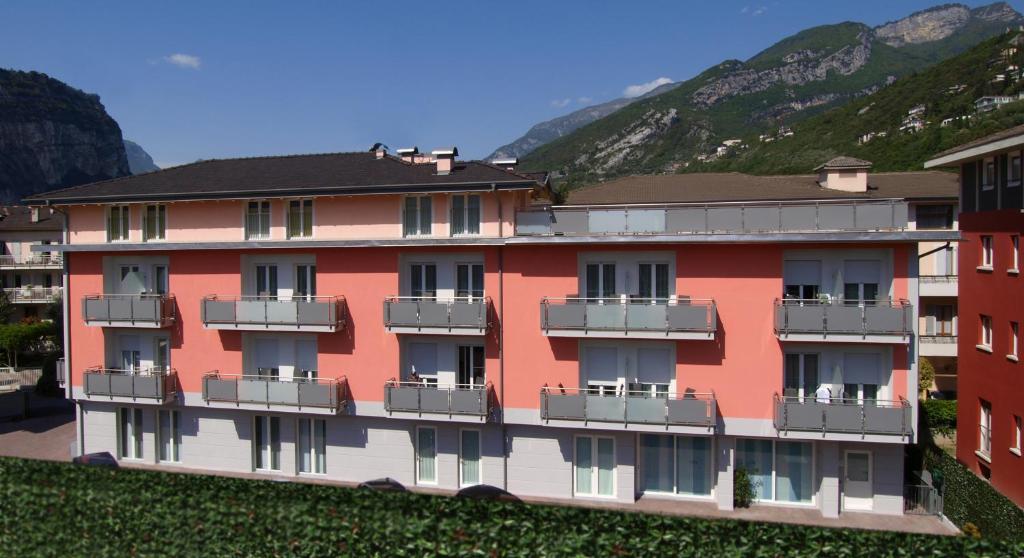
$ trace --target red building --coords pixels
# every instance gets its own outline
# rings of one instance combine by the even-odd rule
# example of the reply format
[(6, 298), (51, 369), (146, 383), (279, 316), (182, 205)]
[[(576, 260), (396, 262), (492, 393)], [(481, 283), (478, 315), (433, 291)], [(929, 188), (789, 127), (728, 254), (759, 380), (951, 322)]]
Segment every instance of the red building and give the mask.
[(957, 457), (964, 464), (1018, 504), (1024, 504), (1024, 459), (1021, 455), (1024, 408), (1024, 366), (1020, 362), (1020, 325), (1024, 317), (1024, 301), (1021, 297), (1024, 278), (1020, 277), (1020, 237), (1024, 227), (1022, 171), (1024, 156), (1024, 126), (1018, 126), (960, 146), (940, 154), (925, 164), (926, 168), (959, 166), (961, 177), (961, 238), (959, 257), (959, 299), (961, 323), (958, 346), (959, 367)]

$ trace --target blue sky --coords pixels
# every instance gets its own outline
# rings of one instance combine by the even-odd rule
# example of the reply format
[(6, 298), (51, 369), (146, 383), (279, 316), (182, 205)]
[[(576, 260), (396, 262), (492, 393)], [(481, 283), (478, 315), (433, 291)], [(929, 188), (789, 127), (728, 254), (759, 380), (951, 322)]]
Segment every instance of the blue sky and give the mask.
[[(642, 1), (396, 2), (104, 2), (5, 0), (0, 6), (0, 67), (41, 71), (88, 92), (97, 93), (128, 139), (138, 141), (162, 167), (203, 158), (361, 150), (380, 140), (394, 149), (414, 145), (426, 149), (455, 144), (464, 157), (480, 157), (522, 134), (531, 124), (598, 102), (621, 97), (628, 88), (663, 78), (681, 81), (727, 58), (745, 59), (782, 38), (810, 26), (851, 20), (876, 25), (936, 4), (940, 0), (776, 1)], [(1009, 2), (1020, 12), (1024, 0)]]

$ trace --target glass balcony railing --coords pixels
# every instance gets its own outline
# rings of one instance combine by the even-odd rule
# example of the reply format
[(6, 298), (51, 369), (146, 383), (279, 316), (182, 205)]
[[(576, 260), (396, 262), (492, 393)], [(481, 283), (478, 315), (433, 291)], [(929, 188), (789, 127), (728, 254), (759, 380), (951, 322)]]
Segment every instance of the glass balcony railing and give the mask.
[(202, 397), (207, 403), (254, 404), (279, 409), (293, 408), (299, 410), (306, 408), (325, 409), (336, 413), (345, 407), (348, 399), (347, 378), (315, 379), (271, 377), (256, 375), (232, 374), (222, 374), (218, 371), (212, 371), (203, 376)]
[(630, 298), (567, 298), (545, 297), (541, 302), (541, 328), (547, 335), (578, 336), (584, 337), (592, 334), (606, 337), (610, 334), (620, 334), (624, 337), (633, 336), (675, 338), (685, 337), (713, 338), (717, 328), (717, 312), (714, 299), (700, 300), (685, 298), (652, 299)]
[(452, 333), (457, 334), (484, 334), (489, 326), (489, 310), (491, 303), (490, 297), (463, 297), (447, 299), (414, 297), (389, 297), (384, 300), (383, 313), (384, 326), (390, 331), (399, 332)]
[(483, 385), (430, 385), (417, 382), (402, 382), (391, 380), (385, 384), (385, 407), (388, 412), (409, 412), (448, 415), (457, 415), (488, 416), (492, 407), (493, 387), (490, 382)]
[(87, 397), (129, 398), (135, 400), (149, 400), (157, 402), (164, 402), (176, 392), (176, 371), (172, 369), (141, 369), (135, 370), (94, 367), (86, 370), (83, 375), (84, 391)]
[(542, 420), (568, 420), (632, 424), (691, 426), (711, 428), (715, 426), (717, 409), (714, 393), (693, 393), (653, 395), (649, 392), (631, 391), (621, 392), (614, 395), (599, 394), (586, 388), (543, 387), (541, 391), (540, 411)]
[(774, 421), (776, 429), (782, 431), (806, 431), (828, 433), (843, 433), (909, 436), (913, 433), (911, 403), (902, 398), (894, 401), (886, 400), (864, 400), (831, 398), (826, 402), (814, 397), (786, 397), (775, 394), (774, 399)]
[(912, 332), (913, 312), (912, 304), (905, 300), (892, 301), (886, 300), (868, 301), (860, 303), (833, 300), (803, 299), (776, 299), (775, 304), (774, 326), (776, 334), (782, 337), (793, 335), (810, 335), (821, 336), (826, 340), (830, 337), (857, 336), (885, 336), (896, 337), (906, 340)]
[(148, 294), (99, 294), (83, 296), (83, 317), (87, 325), (127, 327), (166, 327), (175, 321), (175, 301), (173, 295)]
[(208, 295), (201, 300), (201, 318), (205, 327), (211, 329), (264, 330), (289, 331), (336, 331), (344, 326), (344, 297), (330, 296), (305, 296), (281, 297), (251, 296), (232, 296)]

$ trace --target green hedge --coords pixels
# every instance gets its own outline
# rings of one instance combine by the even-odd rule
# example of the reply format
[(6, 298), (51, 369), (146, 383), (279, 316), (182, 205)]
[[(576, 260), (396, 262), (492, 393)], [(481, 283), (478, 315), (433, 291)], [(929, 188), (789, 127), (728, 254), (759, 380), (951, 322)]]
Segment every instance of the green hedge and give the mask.
[(944, 490), (944, 515), (963, 530), (968, 523), (973, 524), (983, 537), (1003, 539), (1024, 543), (1024, 511), (1007, 498), (995, 490), (991, 485), (974, 474), (950, 455), (938, 448), (931, 448), (925, 451), (925, 464), (934, 476), (938, 471)]
[(329, 486), (135, 470), (113, 470), (60, 463), (0, 458), (0, 553), (11, 556), (277, 556), (660, 556), (769, 557), (803, 555), (824, 557), (903, 556), (1021, 556), (1024, 546), (993, 540), (823, 528), (728, 520), (709, 520), (578, 508), (475, 501), (417, 494), (371, 492)]
[(926, 424), (933, 432), (948, 435), (955, 431), (957, 418), (957, 400), (948, 400), (930, 399), (922, 402), (920, 409), (922, 417), (926, 419)]

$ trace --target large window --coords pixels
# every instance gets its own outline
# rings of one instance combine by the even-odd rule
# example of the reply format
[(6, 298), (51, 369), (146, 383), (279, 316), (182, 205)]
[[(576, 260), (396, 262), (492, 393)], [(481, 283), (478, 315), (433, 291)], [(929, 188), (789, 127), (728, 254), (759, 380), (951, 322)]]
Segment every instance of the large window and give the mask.
[(313, 231), (313, 200), (307, 199), (303, 200), (292, 200), (289, 202), (288, 221), (288, 225), (287, 229), (289, 238), (311, 238)]
[(436, 264), (414, 264), (410, 265), (410, 295), (413, 297), (428, 300), (432, 300), (436, 297), (437, 285), (437, 269)]
[(797, 397), (801, 400), (814, 398), (819, 385), (819, 355), (815, 353), (791, 353), (785, 355), (784, 390), (784, 397)]
[(271, 205), (269, 201), (252, 201), (247, 204), (245, 228), (246, 239), (253, 240), (270, 239)]
[(480, 233), (481, 207), (481, 199), (479, 195), (470, 194), (468, 195), (453, 195), (451, 198), (451, 229), (452, 235), (476, 235)]
[(144, 241), (163, 240), (166, 238), (166, 205), (147, 205), (145, 209), (144, 220)]
[(437, 458), (436, 429), (432, 427), (417, 427), (416, 432), (416, 461), (415, 465), (416, 479), (417, 484), (437, 484)]
[(944, 204), (939, 205), (919, 205), (916, 209), (916, 225), (918, 229), (938, 229), (945, 230), (952, 229), (953, 225), (954, 209), (952, 205)]
[(316, 266), (309, 264), (301, 264), (295, 266), (296, 273), (295, 294), (298, 297), (311, 302), (316, 295)]
[(118, 427), (118, 457), (122, 459), (143, 459), (143, 410), (138, 408), (121, 407), (117, 409)]
[(759, 500), (796, 503), (811, 503), (813, 495), (813, 467), (812, 444), (802, 442), (789, 442), (753, 439), (741, 439), (737, 441), (736, 458), (736, 467), (745, 469), (754, 483), (756, 496)]
[(111, 206), (108, 211), (107, 228), (108, 240), (112, 242), (128, 241), (130, 237), (130, 210), (129, 206)]
[(473, 429), (464, 429), (460, 431), (460, 454), (459, 458), (460, 468), (460, 486), (468, 486), (481, 484), (481, 431)]
[(814, 301), (818, 299), (820, 289), (821, 273), (821, 265), (820, 261), (798, 260), (784, 261), (784, 299)]
[(480, 387), (484, 385), (485, 381), (485, 370), (484, 347), (480, 345), (460, 345), (458, 348), (458, 375), (457, 382), (460, 387)]
[(642, 481), (645, 491), (701, 496), (711, 495), (712, 481), (712, 463), (711, 438), (667, 435), (641, 434)]
[(280, 417), (257, 415), (254, 420), (252, 443), (254, 469), (261, 471), (281, 471), (280, 456), (281, 451), (280, 434)]
[(429, 236), (432, 232), (432, 198), (429, 196), (408, 196), (404, 198), (403, 217), (403, 236)]
[(981, 400), (979, 407), (980, 414), (979, 421), (979, 439), (978, 452), (987, 458), (991, 455), (991, 406), (989, 402)]
[(574, 481), (574, 491), (576, 495), (610, 497), (615, 496), (615, 485), (616, 467), (614, 439), (609, 437), (577, 436), (575, 440), (574, 462), (575, 466)]
[(477, 299), (482, 299), (484, 294), (484, 271), (483, 264), (478, 263), (468, 264), (459, 263), (456, 267), (456, 297), (470, 300)]
[(158, 421), (159, 425), (158, 434), (159, 459), (163, 462), (180, 462), (181, 433), (180, 432), (180, 413), (176, 410), (170, 410), (162, 409), (158, 411)]
[(604, 298), (611, 298), (615, 296), (616, 292), (616, 267), (615, 263), (589, 263), (586, 265), (585, 288), (587, 298), (591, 299)]
[(298, 469), (300, 473), (326, 474), (326, 420), (322, 419), (302, 418), (298, 420)]
[(667, 299), (669, 296), (669, 265), (666, 263), (641, 263), (639, 266), (639, 297), (642, 299)]

